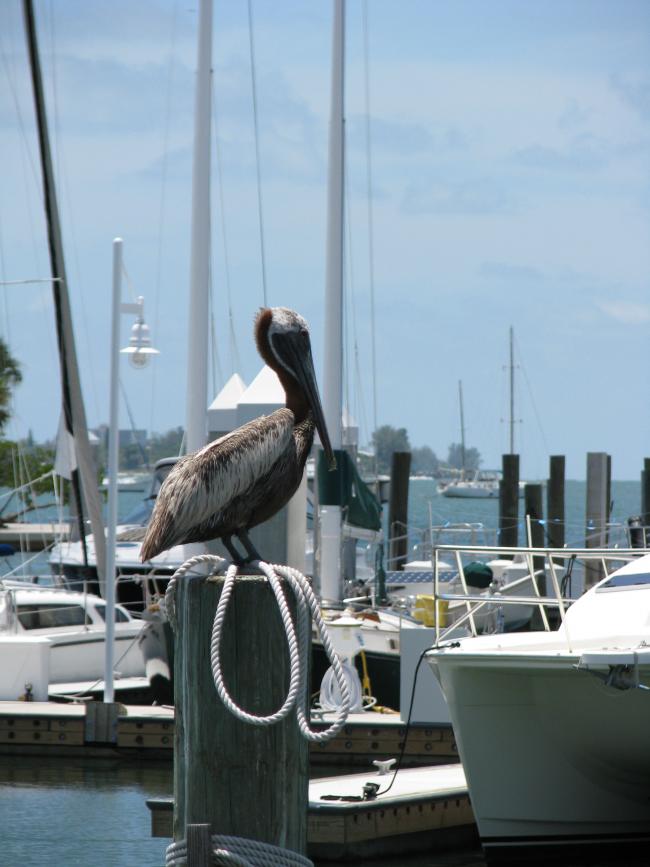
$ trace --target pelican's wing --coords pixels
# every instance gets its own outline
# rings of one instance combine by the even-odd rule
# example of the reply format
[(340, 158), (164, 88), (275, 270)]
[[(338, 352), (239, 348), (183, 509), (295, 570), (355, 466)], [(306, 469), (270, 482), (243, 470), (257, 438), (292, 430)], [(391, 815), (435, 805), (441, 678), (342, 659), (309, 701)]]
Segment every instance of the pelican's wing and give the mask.
[(141, 549), (141, 561), (149, 560), (160, 552), (185, 541), (193, 529), (207, 522), (225, 508), (235, 497), (243, 494), (271, 469), (288, 445), (293, 432), (294, 416), (290, 410), (284, 408), (254, 420), (180, 460), (173, 468), (161, 486)]

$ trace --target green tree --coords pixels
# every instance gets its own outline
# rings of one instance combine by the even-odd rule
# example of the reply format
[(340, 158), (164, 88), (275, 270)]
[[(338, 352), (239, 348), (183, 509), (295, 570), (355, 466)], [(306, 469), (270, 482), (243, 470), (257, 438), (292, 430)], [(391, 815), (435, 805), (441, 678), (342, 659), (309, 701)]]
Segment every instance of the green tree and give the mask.
[[(0, 487), (10, 488), (15, 492), (3, 500), (0, 510), (0, 521), (8, 522), (19, 519), (27, 512), (38, 507), (34, 495), (39, 494), (52, 493), (52, 481), (50, 477), (42, 478), (52, 470), (54, 462), (54, 449), (46, 445), (29, 445), (29, 440), (18, 443), (6, 440), (0, 440)], [(32, 483), (23, 489), (21, 485), (28, 480)]]
[(412, 458), (411, 469), (414, 474), (435, 475), (438, 471), (440, 462), (432, 449), (428, 446), (412, 448)]
[[(465, 447), (465, 456), (464, 469), (468, 471), (474, 471), (478, 470), (482, 462), (481, 454), (475, 447)], [(452, 443), (449, 447), (447, 462), (450, 467), (462, 469), (463, 467), (462, 445), (459, 443)]]
[(183, 427), (179, 427), (172, 429), (163, 434), (152, 434), (149, 439), (148, 446), (149, 458), (151, 465), (161, 458), (173, 457), (179, 455), (184, 432)]
[(0, 434), (3, 433), (11, 415), (10, 407), (13, 389), (22, 381), (22, 374), (19, 364), (16, 359), (12, 356), (8, 346), (4, 339), (0, 338)]
[(386, 473), (390, 471), (392, 460), (392, 454), (396, 451), (411, 451), (407, 430), (404, 428), (397, 429), (389, 425), (383, 425), (374, 432), (372, 438), (379, 472)]

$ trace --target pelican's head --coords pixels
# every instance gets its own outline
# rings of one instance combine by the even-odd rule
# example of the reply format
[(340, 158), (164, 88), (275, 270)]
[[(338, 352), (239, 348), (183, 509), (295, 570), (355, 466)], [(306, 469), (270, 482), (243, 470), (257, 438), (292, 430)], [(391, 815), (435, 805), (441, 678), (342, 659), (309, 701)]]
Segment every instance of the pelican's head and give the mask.
[(330, 469), (337, 467), (326, 426), (316, 380), (312, 356), (308, 325), (304, 318), (292, 310), (282, 307), (262, 308), (255, 319), (255, 335), (258, 351), (267, 364), (278, 373), (289, 398), (290, 387), (284, 374), (288, 373), (292, 381), (297, 384), (314, 417), (315, 422)]

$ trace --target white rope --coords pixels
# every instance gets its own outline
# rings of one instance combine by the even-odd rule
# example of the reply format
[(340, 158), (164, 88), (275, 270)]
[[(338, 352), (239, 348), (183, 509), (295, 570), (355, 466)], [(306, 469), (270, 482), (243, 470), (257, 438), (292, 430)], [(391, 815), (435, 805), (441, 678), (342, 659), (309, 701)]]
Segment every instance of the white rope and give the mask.
[[(321, 682), (319, 697), (320, 708), (324, 711), (335, 711), (341, 706), (342, 698), (335, 675), (335, 670), (331, 666), (325, 673)], [(363, 695), (361, 682), (356, 667), (350, 662), (344, 659), (342, 666), (350, 694), (350, 712), (363, 712)]]
[[(228, 567), (214, 620), (210, 648), (211, 665), (216, 689), (224, 705), (237, 718), (250, 724), (264, 726), (272, 725), (287, 717), (294, 707), (301, 735), (311, 742), (324, 742), (336, 736), (345, 723), (351, 707), (350, 692), (343, 667), (333, 647), (321, 615), (319, 603), (306, 577), (294, 568), (257, 561), (253, 564), (261, 571), (268, 581), (275, 596), (285, 630), (290, 658), (290, 679), (287, 697), (279, 710), (266, 716), (252, 714), (241, 708), (233, 701), (225, 685), (221, 667), (220, 648), (222, 631), (228, 605), (236, 582), (238, 567), (232, 564)], [(325, 652), (331, 664), (341, 697), (334, 722), (325, 730), (315, 731), (309, 727), (306, 684), (310, 633), (309, 615), (310, 611), (322, 641)], [(205, 554), (190, 558), (174, 574), (168, 585), (165, 596), (165, 607), (172, 629), (177, 628), (174, 600), (176, 581), (196, 565), (209, 563), (217, 566), (218, 573), (226, 562), (221, 557)], [(296, 598), (296, 625), (294, 626), (282, 585), (283, 578)]]
[[(212, 863), (218, 865), (237, 865), (237, 867), (313, 867), (313, 862), (307, 858), (293, 851), (259, 841), (226, 835), (213, 835), (210, 840), (213, 848), (212, 857)], [(169, 845), (166, 850), (165, 867), (179, 867), (187, 862), (187, 842), (183, 840)]]

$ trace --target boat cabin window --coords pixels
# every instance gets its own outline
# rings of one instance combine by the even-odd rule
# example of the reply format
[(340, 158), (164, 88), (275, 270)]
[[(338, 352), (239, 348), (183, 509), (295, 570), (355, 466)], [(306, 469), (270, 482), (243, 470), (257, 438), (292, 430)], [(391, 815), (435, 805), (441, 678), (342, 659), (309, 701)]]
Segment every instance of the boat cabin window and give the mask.
[(624, 587), (640, 585), (650, 585), (650, 572), (644, 573), (631, 573), (614, 575), (602, 584), (600, 585), (599, 589), (606, 589), (618, 587)]
[(37, 604), (17, 605), (17, 612), (18, 620), (25, 630), (48, 628), (52, 628), (68, 626), (89, 625), (92, 621), (81, 605), (62, 603), (44, 604)]
[[(116, 605), (115, 610), (115, 622), (129, 622), (130, 619), (128, 615), (123, 609)], [(106, 609), (106, 605), (103, 603), (96, 603), (95, 607), (104, 622), (106, 620), (105, 613)]]

